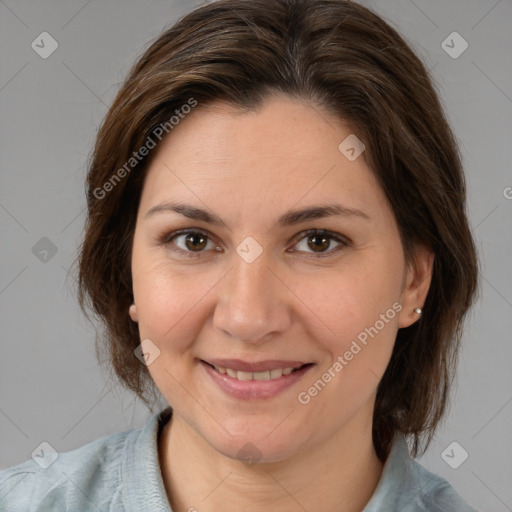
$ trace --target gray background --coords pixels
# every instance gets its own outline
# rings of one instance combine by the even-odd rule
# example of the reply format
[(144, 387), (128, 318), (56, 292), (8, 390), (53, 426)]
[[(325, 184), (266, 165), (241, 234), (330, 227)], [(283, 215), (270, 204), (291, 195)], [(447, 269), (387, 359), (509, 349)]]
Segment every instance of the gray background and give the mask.
[[(2, 339), (0, 365), (0, 469), (25, 461), (42, 441), (47, 441), (59, 452), (70, 450), (108, 434), (141, 426), (151, 414), (140, 402), (119, 387), (97, 363), (94, 352), (94, 331), (80, 313), (73, 291), (76, 253), (82, 235), (85, 201), (83, 180), (95, 133), (129, 67), (161, 30), (199, 3), (192, 1), (44, 1), (6, 0), (0, 2), (0, 139), (1, 173), (0, 206), (1, 243), (0, 298)], [(480, 298), (467, 323), (450, 413), (438, 430), (429, 450), (419, 461), (431, 471), (445, 477), (466, 500), (476, 508), (490, 512), (512, 510), (512, 348), (512, 289), (510, 220), (512, 209), (511, 141), (512, 127), (512, 2), (508, 0), (451, 1), (389, 0), (365, 3), (397, 28), (415, 48), (432, 72), (463, 154), (468, 182), (469, 214), (481, 258), (482, 274)], [(455, 440), (470, 454), (467, 460), (454, 470), (443, 460), (440, 453)], [(448, 55), (440, 44), (455, 30), (470, 44), (467, 50), (456, 59)], [(43, 60), (30, 45), (45, 30), (60, 44), (51, 56)], [(34, 247), (43, 236), (51, 240), (58, 252), (44, 256)]]

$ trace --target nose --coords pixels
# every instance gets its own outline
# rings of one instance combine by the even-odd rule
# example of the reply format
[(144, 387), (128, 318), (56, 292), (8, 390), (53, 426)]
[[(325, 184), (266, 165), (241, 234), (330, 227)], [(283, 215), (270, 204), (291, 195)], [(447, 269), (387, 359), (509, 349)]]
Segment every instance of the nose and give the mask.
[(234, 262), (231, 270), (219, 284), (218, 299), (215, 309), (213, 321), (214, 326), (235, 340), (256, 344), (265, 342), (272, 333), (276, 338), (288, 329), (291, 323), (290, 300), (293, 295), (284, 283), (284, 280), (273, 267), (264, 251), (257, 259), (249, 263), (237, 254), (233, 257)]

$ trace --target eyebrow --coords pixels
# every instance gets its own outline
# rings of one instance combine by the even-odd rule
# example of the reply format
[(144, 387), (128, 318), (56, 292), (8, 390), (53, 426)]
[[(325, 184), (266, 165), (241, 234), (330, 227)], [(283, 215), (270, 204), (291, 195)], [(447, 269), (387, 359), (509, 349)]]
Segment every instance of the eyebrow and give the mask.
[[(282, 215), (276, 223), (281, 227), (285, 227), (301, 223), (306, 221), (324, 218), (332, 216), (340, 216), (355, 217), (367, 220), (371, 220), (369, 216), (361, 210), (344, 206), (340, 204), (329, 204), (312, 206), (299, 210), (291, 210)], [(155, 214), (168, 211), (175, 212), (191, 219), (203, 221), (214, 225), (228, 227), (222, 219), (212, 212), (186, 204), (180, 203), (163, 203), (152, 207), (146, 213), (144, 217), (147, 218)]]

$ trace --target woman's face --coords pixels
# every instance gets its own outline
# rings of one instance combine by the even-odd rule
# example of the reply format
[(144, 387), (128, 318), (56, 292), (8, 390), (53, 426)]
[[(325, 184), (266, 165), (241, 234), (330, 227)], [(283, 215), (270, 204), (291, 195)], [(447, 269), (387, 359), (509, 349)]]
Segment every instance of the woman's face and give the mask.
[[(387, 200), (361, 155), (349, 128), (319, 108), (282, 96), (268, 98), (257, 113), (245, 113), (221, 102), (204, 110), (194, 109), (164, 139), (148, 171), (140, 203), (133, 244), (132, 269), (135, 308), (129, 312), (139, 328), (150, 371), (156, 385), (178, 415), (214, 449), (233, 458), (257, 457), (263, 461), (279, 461), (353, 428), (370, 429), (377, 385), (389, 361), (398, 328), (410, 325), (418, 318), (412, 308), (422, 305), (427, 288), (416, 288), (416, 279), (405, 263), (398, 229)], [(330, 210), (308, 214), (291, 213), (329, 206)]]

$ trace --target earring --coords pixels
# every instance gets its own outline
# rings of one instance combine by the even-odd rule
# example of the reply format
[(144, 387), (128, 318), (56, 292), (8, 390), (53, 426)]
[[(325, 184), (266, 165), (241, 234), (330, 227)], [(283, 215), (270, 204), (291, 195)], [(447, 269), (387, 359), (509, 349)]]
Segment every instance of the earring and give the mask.
[(136, 314), (137, 316), (136, 310), (136, 306), (135, 304), (131, 304), (129, 308), (129, 314), (132, 320), (133, 321), (137, 321)]
[(420, 308), (416, 307), (413, 311), (418, 314), (421, 314), (422, 312), (422, 310)]

